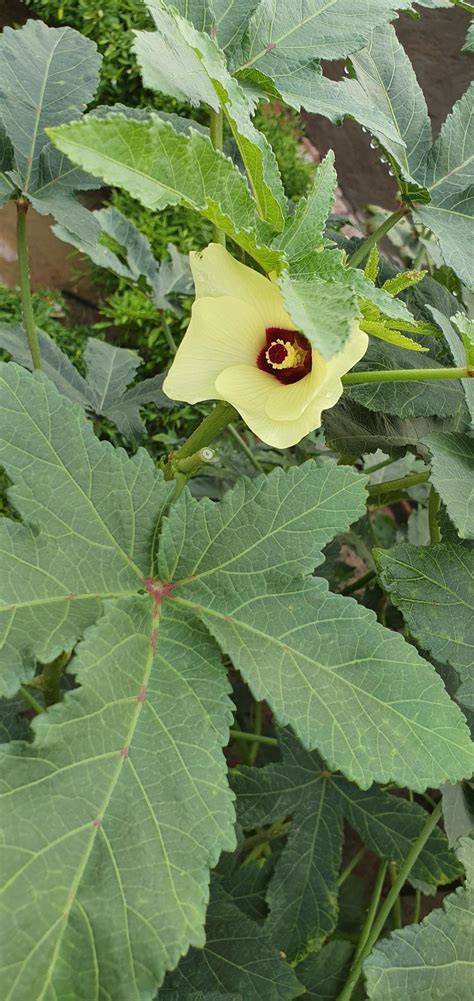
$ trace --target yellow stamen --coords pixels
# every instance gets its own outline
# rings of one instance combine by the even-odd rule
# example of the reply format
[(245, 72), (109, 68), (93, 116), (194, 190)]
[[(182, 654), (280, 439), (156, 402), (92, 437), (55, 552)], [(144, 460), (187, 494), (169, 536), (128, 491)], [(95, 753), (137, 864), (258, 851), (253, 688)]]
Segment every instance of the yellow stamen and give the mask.
[[(304, 363), (306, 352), (296, 343), (293, 344), (288, 341), (284, 341), (281, 339), (276, 339), (270, 346), (266, 353), (266, 359), (269, 365), (274, 369), (279, 370), (297, 367)], [(278, 363), (271, 360), (270, 353), (271, 348), (275, 343), (283, 346), (287, 353), (283, 361)]]

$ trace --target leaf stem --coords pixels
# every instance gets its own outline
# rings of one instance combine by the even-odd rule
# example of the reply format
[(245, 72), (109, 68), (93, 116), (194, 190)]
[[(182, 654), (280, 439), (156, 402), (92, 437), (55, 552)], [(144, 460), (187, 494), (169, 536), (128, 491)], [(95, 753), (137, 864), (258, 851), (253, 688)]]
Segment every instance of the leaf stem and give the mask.
[(343, 589), (339, 593), (345, 596), (349, 596), (356, 592), (372, 581), (372, 579), (376, 577), (375, 571), (371, 570), (365, 574), (358, 578)]
[(430, 475), (429, 471), (424, 471), (419, 473), (413, 473), (406, 476), (371, 485), (366, 488), (369, 495), (369, 497), (383, 495), (394, 492), (406, 490), (410, 487), (424, 483), (428, 481)]
[(361, 264), (369, 254), (373, 247), (407, 214), (409, 210), (407, 206), (403, 205), (394, 212), (368, 237), (363, 242), (350, 258), (348, 263), (354, 268)]
[(169, 324), (164, 310), (162, 310), (161, 315), (162, 326), (166, 341), (171, 351), (172, 355), (175, 355), (177, 350), (177, 346), (175, 341)]
[(337, 882), (338, 889), (342, 886), (364, 856), (366, 852), (365, 846), (362, 846), (340, 873)]
[(266, 735), (242, 731), (235, 729), (230, 729), (229, 734), (231, 739), (235, 739), (241, 741), (257, 742), (262, 745), (277, 747), (279, 743), (278, 739), (266, 736)]
[[(372, 930), (380, 900), (385, 879), (388, 863), (385, 861), (381, 861), (378, 870), (374, 886), (365, 921), (361, 931), (354, 958), (354, 963), (361, 954), (363, 953)], [(341, 994), (339, 1001), (342, 1001), (343, 994)]]
[(448, 378), (461, 379), (474, 377), (474, 372), (467, 368), (443, 367), (431, 369), (399, 369), (358, 372), (352, 372), (342, 376), (341, 382), (345, 385), (355, 385), (367, 383), (378, 383), (408, 381), (439, 380)]
[(256, 700), (254, 711), (254, 742), (251, 747), (250, 751), (249, 760), (250, 765), (255, 765), (258, 754), (260, 744), (258, 739), (261, 735), (262, 727), (262, 703)]
[(21, 685), (19, 689), (20, 692), (23, 697), (35, 711), (38, 714), (44, 713), (45, 709), (37, 699), (27, 690), (25, 686)]
[[(222, 150), (223, 146), (223, 112), (222, 107), (217, 112), (212, 109), (210, 111), (210, 138), (215, 150)], [(213, 225), (213, 241), (225, 247), (226, 243), (226, 237), (224, 232), (217, 225)]]
[(18, 198), (16, 202), (17, 214), (17, 250), (19, 267), (20, 285), (23, 321), (34, 369), (42, 369), (42, 364), (40, 350), (33, 310), (31, 292), (29, 258), (26, 218), (29, 205), (28, 199)]
[[(400, 895), (399, 893), (392, 908), (392, 917), (394, 929), (400, 929), (402, 926), (402, 915)], [(392, 887), (395, 883), (397, 878), (397, 869), (395, 863), (391, 862), (389, 865), (389, 874)]]
[(431, 544), (436, 544), (441, 542), (441, 533), (437, 518), (440, 507), (441, 500), (439, 495), (432, 484), (429, 496), (428, 507), (428, 514), (430, 537)]
[(385, 899), (383, 904), (371, 927), (363, 945), (357, 949), (348, 978), (344, 987), (338, 998), (338, 1001), (349, 1001), (362, 973), (362, 966), (380, 936), (389, 915), (399, 894), (417, 859), (442, 815), (442, 806), (441, 801), (429, 816), (423, 828), (418, 837), (413, 843), (404, 861), (399, 867), (397, 877)]
[(231, 422), (226, 429), (234, 440), (238, 447), (240, 448), (254, 468), (260, 473), (264, 472), (263, 467), (234, 426)]
[[(233, 420), (238, 416), (237, 412), (230, 404), (220, 401), (207, 417), (205, 417), (201, 423), (172, 457), (171, 468), (174, 463), (193, 455), (201, 449), (209, 445), (224, 429)], [(173, 479), (173, 471), (167, 478)]]

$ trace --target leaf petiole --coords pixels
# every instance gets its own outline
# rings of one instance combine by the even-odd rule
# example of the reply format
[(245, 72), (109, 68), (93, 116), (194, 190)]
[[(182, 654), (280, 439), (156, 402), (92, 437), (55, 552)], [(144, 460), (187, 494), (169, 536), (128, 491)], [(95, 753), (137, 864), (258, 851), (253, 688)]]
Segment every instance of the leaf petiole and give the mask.
[(370, 253), (373, 247), (408, 213), (409, 209), (407, 205), (402, 205), (399, 209), (394, 212), (368, 237), (363, 242), (350, 258), (349, 261), (350, 266), (356, 268), (363, 262)]
[(453, 367), (445, 368), (440, 367), (435, 369), (400, 369), (359, 372), (352, 372), (342, 376), (341, 382), (345, 385), (357, 385), (367, 383), (377, 383), (411, 381), (438, 380), (451, 378), (456, 379), (462, 379), (474, 377), (474, 372), (467, 368), (457, 368)]
[(39, 343), (33, 310), (31, 292), (29, 258), (26, 219), (29, 203), (25, 198), (18, 198), (16, 202), (17, 214), (17, 249), (19, 268), (21, 300), (24, 326), (32, 359), (34, 369), (42, 369), (42, 364)]

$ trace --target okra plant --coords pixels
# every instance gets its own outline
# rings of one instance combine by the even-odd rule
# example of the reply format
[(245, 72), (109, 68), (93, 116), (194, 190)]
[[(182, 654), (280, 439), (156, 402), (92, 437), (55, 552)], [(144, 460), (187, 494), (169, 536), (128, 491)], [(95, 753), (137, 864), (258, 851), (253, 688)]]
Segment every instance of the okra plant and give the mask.
[[(0, 365), (0, 460), (9, 484), (0, 548), (2, 999), (13, 1001), (289, 1001), (294, 998), (387, 1001), (473, 997), (474, 755), (469, 728), (474, 712), (474, 326), (471, 319), (473, 167), (472, 88), (459, 101), (434, 137), (423, 94), (393, 26), (400, 11), (471, 5), (452, 0), (173, 0), (146, 0), (151, 30), (135, 32), (134, 45), (145, 89), (189, 105), (189, 116), (119, 106), (88, 109), (98, 82), (99, 58), (94, 44), (73, 30), (32, 21), (0, 38), (0, 199), (16, 204), (23, 325), (2, 325), (0, 346), (11, 358)], [(90, 338), (84, 377), (34, 321), (29, 278), (28, 217), (34, 211), (53, 216), (55, 233), (101, 265), (146, 283), (157, 310), (180, 309), (179, 296), (194, 294), (190, 323), (178, 348), (169, 336), (170, 369), (137, 383), (138, 353)], [(336, 124), (351, 116), (379, 146), (398, 182), (398, 207), (370, 237), (348, 239), (332, 216), (337, 177), (332, 153), (318, 166), (309, 195), (292, 206), (285, 195), (273, 149), (252, 120), (258, 103), (270, 100), (325, 115)], [(76, 193), (102, 186), (122, 187), (152, 213), (182, 204), (212, 222), (213, 241), (191, 253), (190, 266), (172, 247), (170, 261), (156, 262), (147, 239), (117, 210), (88, 211)], [(151, 401), (157, 408), (199, 404), (194, 432), (171, 453), (157, 457), (140, 410)], [(414, 269), (405, 271), (379, 253), (378, 242), (404, 217), (425, 240)], [(456, 297), (428, 270), (427, 237), (437, 242)], [(325, 77), (320, 61), (343, 59), (349, 73), (338, 82)], [(429, 897), (440, 890), (448, 894), (434, 910)]]

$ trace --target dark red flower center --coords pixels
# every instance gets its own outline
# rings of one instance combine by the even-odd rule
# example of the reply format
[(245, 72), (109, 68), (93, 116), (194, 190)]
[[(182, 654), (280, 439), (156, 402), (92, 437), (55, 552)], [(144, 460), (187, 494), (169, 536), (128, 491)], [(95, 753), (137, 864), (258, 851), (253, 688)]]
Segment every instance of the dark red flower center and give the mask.
[(288, 385), (303, 379), (312, 369), (312, 356), (311, 347), (307, 339), (298, 331), (272, 327), (266, 329), (266, 340), (257, 357), (257, 368), (272, 375), (281, 382)]

